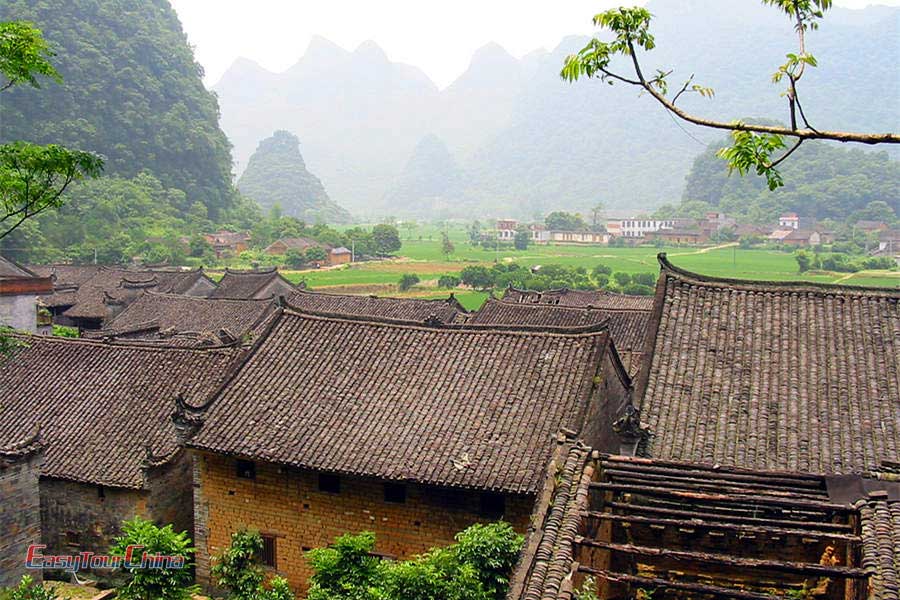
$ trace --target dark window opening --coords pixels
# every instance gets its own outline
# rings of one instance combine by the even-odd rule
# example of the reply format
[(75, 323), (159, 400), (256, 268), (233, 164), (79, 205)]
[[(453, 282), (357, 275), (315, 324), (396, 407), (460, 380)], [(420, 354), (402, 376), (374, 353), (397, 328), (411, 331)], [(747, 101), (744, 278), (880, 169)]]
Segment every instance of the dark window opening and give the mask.
[(106, 497), (105, 490), (102, 486), (98, 486), (98, 498), (103, 499)]
[(74, 531), (68, 531), (65, 533), (66, 545), (75, 547), (80, 546), (80, 536), (78, 532)]
[(327, 473), (320, 473), (318, 479), (318, 485), (319, 491), (335, 494), (339, 494), (341, 490), (341, 485), (340, 478), (338, 475)]
[(256, 478), (256, 472), (255, 463), (251, 461), (241, 460), (237, 460), (236, 467), (237, 477), (240, 478), (255, 480)]
[(405, 485), (401, 484), (386, 483), (384, 486), (384, 501), (390, 503), (396, 503), (401, 504), (406, 502), (406, 495), (407, 491)]
[(262, 535), (263, 545), (260, 555), (260, 561), (265, 567), (277, 568), (276, 538), (275, 536), (267, 535)]
[(480, 509), (479, 513), (483, 517), (491, 519), (498, 519), (503, 517), (505, 513), (505, 497), (501, 494), (485, 493), (480, 496)]

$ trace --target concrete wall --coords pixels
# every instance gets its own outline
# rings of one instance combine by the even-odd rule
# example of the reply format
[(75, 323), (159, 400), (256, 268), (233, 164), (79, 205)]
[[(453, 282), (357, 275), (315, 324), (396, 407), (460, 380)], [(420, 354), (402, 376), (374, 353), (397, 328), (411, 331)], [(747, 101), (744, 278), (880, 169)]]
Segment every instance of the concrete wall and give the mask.
[(0, 295), (0, 324), (33, 333), (37, 333), (37, 295), (28, 294), (24, 295)]
[(28, 545), (41, 543), (41, 535), (39, 483), (40, 454), (34, 454), (10, 464), (0, 460), (0, 587), (10, 586), (19, 581), (23, 574), (29, 573), (37, 580), (41, 580), (41, 573), (37, 571), (27, 572), (24, 565)]
[[(197, 548), (197, 581), (208, 588), (210, 559), (229, 545), (231, 533), (243, 527), (255, 528), (263, 533), (276, 536), (277, 572), (287, 577), (295, 591), (304, 594), (311, 571), (303, 555), (309, 549), (328, 546), (338, 536), (349, 532), (372, 531), (376, 533), (376, 552), (404, 559), (434, 547), (453, 544), (455, 534), (473, 523), (490, 521), (479, 514), (480, 494), (476, 492), (456, 492), (410, 484), (406, 486), (407, 496), (403, 505), (384, 502), (384, 483), (374, 479), (341, 477), (341, 491), (337, 495), (318, 491), (318, 474), (256, 462), (256, 480), (243, 479), (236, 477), (236, 461), (228, 457), (198, 452), (194, 462), (195, 510), (195, 544)], [(533, 496), (506, 496), (506, 518), (520, 532), (526, 531), (534, 501)]]

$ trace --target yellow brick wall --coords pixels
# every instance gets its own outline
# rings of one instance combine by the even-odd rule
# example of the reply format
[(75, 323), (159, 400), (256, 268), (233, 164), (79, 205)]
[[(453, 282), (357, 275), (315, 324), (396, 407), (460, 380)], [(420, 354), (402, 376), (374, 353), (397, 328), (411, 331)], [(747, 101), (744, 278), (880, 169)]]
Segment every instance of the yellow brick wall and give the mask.
[[(311, 571), (304, 557), (305, 550), (329, 545), (337, 536), (350, 532), (372, 531), (376, 533), (376, 552), (404, 559), (434, 547), (451, 544), (455, 534), (473, 523), (487, 521), (478, 515), (481, 494), (474, 492), (455, 493), (449, 506), (443, 490), (408, 484), (406, 501), (403, 505), (384, 502), (383, 483), (377, 480), (341, 476), (341, 494), (318, 492), (318, 474), (256, 462), (256, 480), (237, 479), (235, 459), (197, 452), (195, 462), (195, 509), (198, 583), (209, 586), (209, 557), (218, 555), (229, 543), (231, 533), (242, 527), (251, 527), (277, 537), (277, 572), (286, 577), (298, 593), (305, 593)], [(534, 501), (534, 496), (506, 496), (506, 518), (520, 533), (526, 531)]]

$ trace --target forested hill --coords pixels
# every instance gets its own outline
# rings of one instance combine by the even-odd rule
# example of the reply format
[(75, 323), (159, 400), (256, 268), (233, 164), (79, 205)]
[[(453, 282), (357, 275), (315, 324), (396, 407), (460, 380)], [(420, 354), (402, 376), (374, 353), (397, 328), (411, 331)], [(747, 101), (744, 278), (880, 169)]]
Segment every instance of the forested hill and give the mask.
[(165, 187), (185, 191), (184, 212), (197, 200), (206, 205), (212, 218), (232, 202), (230, 144), (218, 125), (218, 108), (215, 96), (202, 86), (202, 69), (196, 62), (176, 14), (166, 0), (3, 0), (0, 4), (0, 20), (29, 20), (41, 29), (57, 55), (52, 61), (65, 80), (62, 85), (48, 83), (38, 90), (23, 85), (3, 92), (3, 122), (0, 128), (0, 141), (22, 139), (39, 143), (58, 143), (100, 153), (106, 157), (106, 174), (131, 177), (145, 170), (151, 172)]
[[(736, 174), (729, 176), (726, 164), (714, 154), (728, 142), (723, 138), (696, 158), (687, 179), (681, 206), (678, 211), (684, 214), (716, 209), (752, 222), (770, 225), (783, 211), (792, 211), (808, 217), (845, 221), (872, 202), (883, 202), (896, 214), (900, 214), (900, 163), (890, 158), (886, 152), (836, 146), (818, 142), (809, 142), (800, 147), (780, 168), (786, 185), (772, 193), (767, 189), (765, 178), (751, 174), (741, 177)], [(871, 215), (881, 220), (887, 217)]]
[(308, 171), (299, 149), (300, 142), (297, 137), (286, 131), (280, 130), (260, 143), (238, 183), (238, 189), (247, 197), (254, 200), (267, 210), (277, 205), (285, 215), (296, 217), (309, 223), (349, 223), (352, 219), (351, 215), (331, 200), (321, 182), (316, 176)]
[[(420, 140), (432, 131), (443, 141), (465, 175), (463, 188), (440, 217), (480, 215), (534, 217), (557, 209), (586, 211), (600, 200), (609, 208), (650, 208), (679, 200), (694, 158), (719, 135), (676, 121), (653, 100), (629, 87), (593, 80), (567, 84), (558, 75), (566, 56), (583, 46), (587, 38), (570, 37), (548, 52), (535, 52), (516, 59), (494, 44), (477, 51), (468, 70), (448, 88), (439, 91), (418, 69), (393, 62), (370, 42), (351, 52), (316, 38), (294, 68), (275, 74), (242, 59), (215, 86), (222, 104), (222, 125), (234, 143), (239, 166), (243, 166), (259, 141), (277, 129), (288, 129), (303, 139), (306, 164), (321, 178), (333, 199), (361, 218), (416, 211), (434, 204), (409, 195), (403, 208), (383, 201), (397, 196), (387, 191), (409, 186), (406, 165)], [(649, 0), (657, 46), (646, 58), (647, 70), (672, 69), (671, 86), (695, 73), (697, 82), (715, 88), (714, 99), (685, 96), (678, 103), (703, 116), (729, 120), (748, 117), (786, 119), (786, 104), (770, 77), (797, 43), (790, 21), (777, 10), (754, 0)], [(900, 78), (884, 76), (897, 70), (900, 9), (874, 6), (859, 11), (834, 7), (806, 41), (820, 65), (803, 76), (803, 106), (814, 127), (865, 131), (894, 130), (900, 105)]]

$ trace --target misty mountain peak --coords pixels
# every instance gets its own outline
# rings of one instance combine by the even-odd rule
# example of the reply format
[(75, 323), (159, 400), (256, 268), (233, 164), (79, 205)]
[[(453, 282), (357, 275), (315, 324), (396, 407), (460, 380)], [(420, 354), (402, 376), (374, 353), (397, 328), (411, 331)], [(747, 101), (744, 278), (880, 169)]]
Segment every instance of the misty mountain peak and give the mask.
[(242, 57), (238, 57), (224, 73), (219, 80), (213, 87), (214, 89), (233, 83), (238, 86), (245, 85), (249, 82), (259, 82), (259, 80), (271, 77), (273, 74), (256, 62), (248, 58)]
[(373, 40), (366, 40), (359, 45), (353, 53), (355, 57), (368, 61), (383, 63), (387, 63), (390, 62), (384, 50)]
[(304, 60), (317, 60), (340, 59), (345, 57), (350, 53), (333, 42), (319, 35), (313, 35), (310, 39), (309, 43), (303, 57)]
[(489, 42), (475, 51), (469, 67), (480, 64), (505, 65), (509, 65), (519, 62), (508, 51), (496, 42)]

